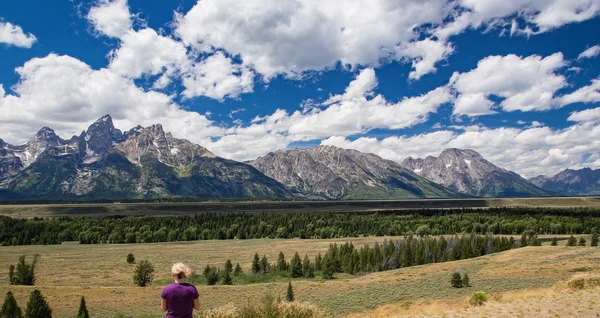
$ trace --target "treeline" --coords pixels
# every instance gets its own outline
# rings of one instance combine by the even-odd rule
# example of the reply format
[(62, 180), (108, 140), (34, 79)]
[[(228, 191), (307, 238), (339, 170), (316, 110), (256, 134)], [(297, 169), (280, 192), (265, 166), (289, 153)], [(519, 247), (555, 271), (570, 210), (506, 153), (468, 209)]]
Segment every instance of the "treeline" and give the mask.
[[(286, 259), (284, 253), (280, 252), (277, 259), (274, 263), (270, 263), (266, 256), (255, 255), (252, 261), (251, 272), (254, 275), (274, 274), (294, 278), (312, 278), (318, 275), (325, 279), (332, 279), (336, 273), (343, 273), (358, 275), (374, 272), (384, 271), (413, 266), (472, 258), (503, 251), (526, 245), (536, 237), (525, 237), (526, 242), (516, 242), (513, 238), (473, 234), (460, 236), (456, 235), (438, 238), (426, 237), (422, 238), (409, 236), (404, 240), (384, 240), (382, 244), (376, 243), (372, 246), (368, 245), (356, 247), (350, 242), (341, 245), (330, 244), (328, 251), (324, 255), (318, 254), (312, 261), (306, 254), (302, 259), (297, 251), (288, 263)], [(209, 272), (210, 266), (204, 272), (205, 278)], [(229, 273), (233, 270), (230, 262), (229, 263)], [(213, 284), (217, 282), (215, 277)]]
[(353, 213), (209, 213), (190, 216), (168, 217), (109, 217), (105, 218), (65, 217), (53, 219), (21, 219), (0, 217), (0, 245), (59, 244), (65, 241), (78, 241), (83, 244), (114, 243), (139, 243), (219, 239), (285, 238), (336, 238), (366, 236), (408, 236), (412, 234), (419, 236), (462, 233), (519, 235), (525, 232), (541, 234), (577, 234), (598, 232), (600, 228), (600, 210), (582, 209), (535, 209), (500, 208), (476, 211), (468, 210), (417, 210), (397, 212)]

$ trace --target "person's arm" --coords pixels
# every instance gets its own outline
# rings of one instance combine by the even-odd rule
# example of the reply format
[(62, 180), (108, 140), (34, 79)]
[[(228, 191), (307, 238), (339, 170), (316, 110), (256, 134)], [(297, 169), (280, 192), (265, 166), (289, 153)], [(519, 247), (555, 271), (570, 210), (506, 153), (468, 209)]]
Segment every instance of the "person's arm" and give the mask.
[(164, 311), (162, 312), (167, 311), (167, 300), (163, 298), (161, 298), (161, 310)]
[(199, 298), (195, 298), (194, 301), (193, 307), (195, 310), (199, 310), (200, 308)]

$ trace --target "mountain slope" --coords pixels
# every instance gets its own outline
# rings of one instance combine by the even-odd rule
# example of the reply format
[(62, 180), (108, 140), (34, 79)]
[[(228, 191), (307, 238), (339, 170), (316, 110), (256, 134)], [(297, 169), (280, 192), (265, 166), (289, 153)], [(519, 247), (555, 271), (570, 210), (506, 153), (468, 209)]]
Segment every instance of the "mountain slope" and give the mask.
[(353, 150), (347, 150), (331, 146), (319, 146), (308, 149), (299, 149), (270, 153), (249, 163), (268, 176), (309, 198), (344, 199), (395, 199), (418, 198), (441, 198), (454, 197), (455, 194), (439, 185), (424, 179), (405, 169), (395, 162), (383, 159), (375, 155), (363, 153)]
[(530, 179), (530, 181), (545, 190), (550, 191), (564, 195), (600, 195), (600, 169), (595, 170), (588, 168), (583, 168), (585, 169), (575, 170), (567, 169), (553, 176), (549, 177), (541, 175)]
[(438, 157), (429, 156), (424, 159), (414, 159), (409, 157), (403, 161), (401, 165), (421, 176), (444, 186), (453, 191), (470, 195), (485, 197), (517, 197), (546, 196), (550, 194), (521, 177), (517, 174), (498, 167), (486, 160), (476, 151), (456, 149), (445, 149)]
[[(264, 175), (250, 165), (217, 157), (205, 148), (182, 139), (173, 138), (171, 134), (164, 132), (161, 125), (155, 125), (145, 128), (137, 127), (124, 133), (114, 128), (111, 117), (107, 115), (95, 122), (85, 131), (67, 141), (59, 139), (35, 147), (41, 151), (29, 165), (19, 165), (20, 156), (6, 150), (6, 155), (0, 158), (0, 169), (11, 171), (5, 173), (9, 191), (28, 197), (49, 198), (91, 198), (96, 199), (147, 198), (177, 196), (235, 198), (289, 198), (293, 195), (280, 183)], [(50, 128), (44, 128), (44, 133), (51, 137), (54, 133)], [(20, 148), (31, 149), (32, 143), (28, 143)], [(7, 149), (14, 149), (8, 144)]]

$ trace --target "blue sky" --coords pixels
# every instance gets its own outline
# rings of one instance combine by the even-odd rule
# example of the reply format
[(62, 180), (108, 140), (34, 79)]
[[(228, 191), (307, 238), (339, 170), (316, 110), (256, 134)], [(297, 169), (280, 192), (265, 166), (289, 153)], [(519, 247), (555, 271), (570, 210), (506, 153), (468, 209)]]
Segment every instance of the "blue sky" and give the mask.
[(600, 0), (523, 0), (498, 3), (480, 0), (430, 0), (419, 2), (403, 0), (349, 0), (325, 3), (316, 0), (277, 2), (268, 1), (206, 0), (157, 1), (153, 0), (38, 1), (0, 1), (0, 137), (9, 143), (23, 143), (42, 126), (53, 127), (64, 139), (81, 131), (97, 118), (109, 112), (120, 129), (160, 123), (177, 137), (189, 139), (224, 157), (240, 160), (252, 159), (274, 150), (328, 144), (372, 153), (400, 162), (408, 156), (420, 157), (436, 155), (447, 147), (471, 148), (498, 165), (530, 177), (540, 174), (552, 174), (566, 168), (600, 167), (600, 4)]

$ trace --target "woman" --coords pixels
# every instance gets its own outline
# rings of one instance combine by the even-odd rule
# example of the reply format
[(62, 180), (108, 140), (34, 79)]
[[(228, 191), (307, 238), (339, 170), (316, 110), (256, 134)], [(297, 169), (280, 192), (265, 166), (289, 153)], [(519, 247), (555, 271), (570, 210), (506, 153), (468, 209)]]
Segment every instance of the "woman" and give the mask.
[(172, 273), (175, 281), (164, 288), (161, 294), (161, 307), (162, 311), (167, 311), (166, 318), (193, 318), (193, 309), (197, 310), (200, 308), (199, 301), (199, 294), (195, 286), (184, 282), (184, 279), (192, 274), (190, 268), (182, 263), (173, 264)]

